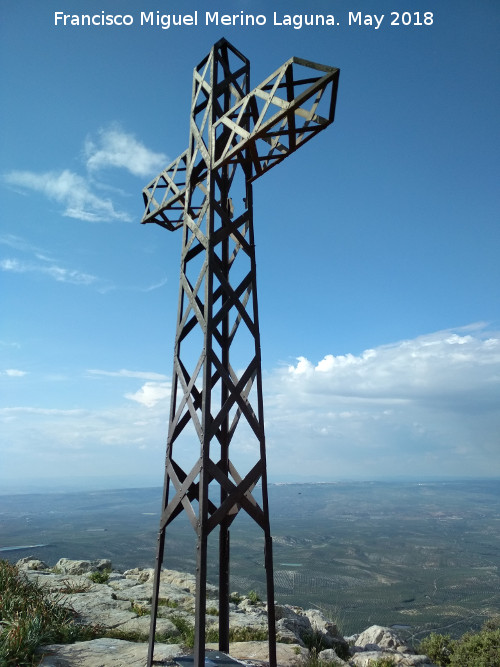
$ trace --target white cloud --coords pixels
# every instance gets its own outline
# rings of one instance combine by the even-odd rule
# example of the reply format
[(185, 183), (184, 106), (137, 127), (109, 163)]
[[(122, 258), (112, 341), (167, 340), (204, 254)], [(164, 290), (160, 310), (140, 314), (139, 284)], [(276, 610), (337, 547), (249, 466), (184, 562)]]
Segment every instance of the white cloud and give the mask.
[(16, 369), (6, 369), (6, 370), (2, 372), (9, 377), (22, 377), (28, 374), (26, 373), (28, 372), (20, 370)]
[[(155, 153), (149, 149), (133, 135), (124, 131), (116, 123), (99, 131), (96, 139), (87, 138), (83, 149), (88, 174), (83, 176), (68, 169), (41, 172), (39, 173), (27, 170), (13, 170), (3, 176), (4, 182), (20, 191), (31, 190), (42, 193), (45, 197), (60, 204), (63, 208), (62, 214), (67, 217), (91, 222), (120, 221), (130, 221), (134, 218), (126, 212), (118, 210), (109, 195), (124, 197), (126, 193), (114, 184), (99, 182), (95, 177), (100, 170), (111, 168), (125, 169), (132, 174), (141, 178), (150, 177), (164, 168), (169, 159), (164, 153)], [(1, 241), (17, 249), (26, 249), (14, 235), (8, 235)], [(104, 191), (109, 191), (107, 196), (100, 195)]]
[[(302, 357), (292, 366), (276, 369), (264, 376), (267, 455), (270, 479), (280, 475), (315, 476), (333, 480), (343, 478), (369, 479), (408, 476), (423, 478), (429, 477), (500, 476), (499, 434), (500, 430), (500, 335), (483, 326), (430, 334), (365, 351), (358, 355), (327, 355), (316, 363)], [(162, 469), (168, 424), (170, 385), (160, 373), (122, 369), (117, 371), (91, 370), (90, 375), (122, 378), (128, 382), (137, 381), (137, 389), (125, 394), (118, 384), (115, 404), (87, 409), (6, 408), (0, 411), (5, 446), (1, 454), (12, 469), (22, 461), (33, 468), (61, 469), (91, 470), (97, 459), (110, 470), (118, 466), (125, 473), (145, 473)], [(242, 421), (233, 441), (231, 457), (238, 470), (251, 467), (257, 458), (255, 440)], [(196, 434), (186, 428), (175, 452), (192, 464), (199, 454)]]
[(85, 178), (69, 170), (53, 171), (38, 173), (28, 171), (13, 171), (4, 176), (4, 180), (10, 185), (25, 189), (30, 189), (40, 192), (50, 199), (55, 201), (64, 206), (63, 215), (85, 221), (96, 222), (116, 220), (130, 221), (131, 217), (125, 212), (116, 211), (112, 202), (109, 198), (103, 198), (96, 195), (92, 192), (89, 184)]
[(159, 403), (170, 397), (170, 383), (164, 382), (146, 382), (139, 390), (134, 393), (129, 393), (125, 394), (126, 398), (137, 402), (149, 408), (156, 406)]
[(96, 369), (89, 369), (87, 372), (92, 375), (114, 377), (119, 377), (134, 378), (148, 380), (165, 380), (168, 378), (164, 375), (159, 373), (147, 371), (133, 371), (125, 369), (122, 369), (118, 371), (108, 371)]
[(108, 128), (100, 130), (95, 140), (89, 137), (85, 143), (85, 151), (87, 168), (92, 172), (111, 167), (126, 169), (135, 176), (146, 177), (154, 175), (165, 167), (169, 159), (164, 153), (156, 153), (145, 147), (143, 143), (137, 140), (134, 135), (123, 131), (119, 126), (115, 124)]
[(49, 265), (27, 261), (21, 261), (17, 259), (4, 259), (0, 261), (0, 269), (7, 272), (22, 273), (40, 273), (46, 275), (59, 282), (81, 285), (88, 285), (98, 282), (98, 277), (75, 270), (63, 268), (54, 264)]
[(500, 427), (500, 335), (478, 327), (461, 330), (439, 332), (369, 350), (360, 355), (327, 355), (316, 364), (301, 356), (296, 363), (271, 375), (266, 386), (266, 413), (267, 439), (272, 452), (268, 458), (278, 457), (289, 471), (307, 468), (310, 473), (351, 476), (353, 472), (364, 478), (397, 475), (500, 475), (499, 435)]

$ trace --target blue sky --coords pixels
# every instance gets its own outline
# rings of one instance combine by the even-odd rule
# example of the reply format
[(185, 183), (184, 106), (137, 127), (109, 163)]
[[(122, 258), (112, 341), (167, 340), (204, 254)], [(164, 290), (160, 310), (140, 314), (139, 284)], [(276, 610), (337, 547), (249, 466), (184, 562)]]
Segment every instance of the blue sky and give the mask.
[[(153, 225), (142, 226), (142, 188), (187, 146), (192, 70), (222, 35), (251, 59), (254, 86), (293, 55), (341, 68), (336, 121), (332, 126), (254, 184), (254, 196), (269, 479), (343, 479), (488, 477), (500, 475), (499, 142), (500, 7), (496, 0), (407, 2), (376, 0), (362, 10), (385, 16), (380, 27), (348, 25), (348, 12), (360, 10), (352, 0), (276, 3), (215, 0), (215, 4), (77, 0), (33, 2), (8, 0), (1, 9), (2, 111), (0, 273), (2, 304), (0, 339), (0, 485), (7, 491), (64, 483), (73, 488), (84, 485), (161, 484), (167, 426), (181, 237)], [(54, 13), (129, 13), (133, 26), (54, 26)], [(140, 24), (140, 12), (199, 13), (199, 26), (163, 28)], [(273, 11), (281, 21), (284, 14), (334, 13), (337, 26), (295, 28), (273, 25)], [(205, 11), (231, 13), (265, 14), (265, 27), (204, 25)], [(393, 11), (405, 10), (414, 21), (432, 11), (433, 25), (390, 26)]]

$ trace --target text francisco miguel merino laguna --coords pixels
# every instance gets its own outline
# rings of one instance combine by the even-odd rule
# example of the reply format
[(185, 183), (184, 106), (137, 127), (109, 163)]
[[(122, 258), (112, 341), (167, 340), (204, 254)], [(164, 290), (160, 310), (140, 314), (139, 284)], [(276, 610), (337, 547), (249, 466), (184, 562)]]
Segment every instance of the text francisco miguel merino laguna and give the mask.
[[(198, 12), (197, 10), (190, 14), (162, 14), (158, 11), (154, 12), (141, 12), (137, 22), (142, 26), (158, 26), (164, 29), (182, 26), (214, 25), (231, 26), (265, 26), (268, 22), (268, 18), (262, 14), (250, 14), (243, 11), (233, 14), (223, 14), (217, 11)], [(54, 15), (55, 26), (131, 26), (136, 22), (132, 14), (107, 14), (103, 11), (95, 14), (67, 14), (58, 10)], [(288, 26), (299, 29), (305, 26), (334, 26), (339, 25), (332, 14), (280, 14), (274, 11), (272, 24), (276, 26)]]

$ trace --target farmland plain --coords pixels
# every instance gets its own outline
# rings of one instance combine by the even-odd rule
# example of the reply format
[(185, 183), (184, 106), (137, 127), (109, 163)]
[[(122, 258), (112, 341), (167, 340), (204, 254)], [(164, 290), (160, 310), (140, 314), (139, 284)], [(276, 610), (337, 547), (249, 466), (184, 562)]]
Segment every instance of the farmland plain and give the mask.
[[(398, 627), (415, 640), (434, 630), (457, 636), (470, 629), (478, 629), (487, 618), (500, 614), (500, 480), (412, 483), (357, 482), (310, 484), (270, 484), (269, 495), (273, 541), (276, 599), (282, 603), (321, 608), (348, 636), (374, 623)], [(67, 493), (0, 495), (0, 557), (14, 561), (31, 554), (53, 565), (61, 557), (84, 559), (110, 558), (115, 568), (153, 567), (161, 500), (160, 488)], [(231, 527), (231, 589), (243, 593), (256, 589), (264, 597), (263, 539), (260, 530), (242, 511)], [(177, 518), (167, 530), (164, 567), (186, 571), (195, 570), (195, 535), (184, 517)], [(217, 584), (217, 535), (209, 539), (209, 579)]]

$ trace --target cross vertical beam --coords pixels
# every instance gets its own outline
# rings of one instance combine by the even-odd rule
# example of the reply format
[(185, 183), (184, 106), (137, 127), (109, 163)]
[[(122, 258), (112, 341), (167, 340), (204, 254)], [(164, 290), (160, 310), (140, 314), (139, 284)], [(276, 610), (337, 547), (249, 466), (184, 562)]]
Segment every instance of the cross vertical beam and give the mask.
[[(179, 294), (164, 485), (153, 589), (148, 664), (153, 662), (156, 621), (166, 528), (180, 514), (185, 511), (197, 536), (194, 667), (205, 665), (205, 646), (208, 536), (215, 530), (219, 532), (219, 651), (229, 652), (229, 589), (230, 527), (240, 510), (247, 512), (263, 531), (268, 609), (269, 664), (276, 666), (275, 616), (272, 547), (269, 513), (253, 217), (253, 181), (333, 122), (339, 70), (292, 58), (251, 92), (249, 88), (250, 62), (225, 39), (218, 41), (193, 73), (189, 148), (143, 190), (146, 209), (142, 222), (154, 222), (170, 230), (183, 229)], [(233, 455), (243, 443), (254, 452), (255, 462), (248, 469), (237, 469)], [(182, 463), (188, 451), (192, 457), (188, 468)]]

